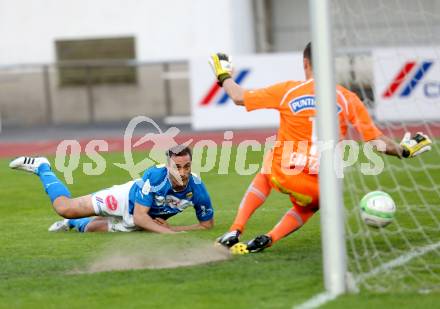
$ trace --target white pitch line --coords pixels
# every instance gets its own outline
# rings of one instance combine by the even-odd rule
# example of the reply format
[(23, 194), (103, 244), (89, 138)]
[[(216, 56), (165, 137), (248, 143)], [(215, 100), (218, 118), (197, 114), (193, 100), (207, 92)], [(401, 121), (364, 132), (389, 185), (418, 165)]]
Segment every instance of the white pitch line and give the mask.
[(411, 260), (415, 258), (440, 248), (440, 240), (439, 242), (422, 247), (418, 247), (399, 257), (386, 263), (379, 266), (368, 272), (369, 273), (362, 274), (356, 279), (356, 283), (359, 283), (383, 271), (397, 267), (405, 264)]
[[(424, 255), (432, 251), (436, 250), (440, 248), (440, 240), (439, 242), (422, 247), (416, 248), (401, 256), (375, 268), (369, 272), (361, 275), (355, 280), (357, 284), (386, 270), (401, 266), (407, 263), (413, 259), (420, 256)], [(301, 304), (292, 308), (297, 309), (312, 309), (324, 305), (324, 304), (337, 298), (339, 296), (327, 292), (323, 292), (315, 295), (308, 300)]]
[(311, 309), (316, 308), (330, 301), (336, 299), (337, 295), (326, 292), (324, 292), (315, 295), (311, 298), (305, 302), (297, 306), (292, 307), (295, 309)]

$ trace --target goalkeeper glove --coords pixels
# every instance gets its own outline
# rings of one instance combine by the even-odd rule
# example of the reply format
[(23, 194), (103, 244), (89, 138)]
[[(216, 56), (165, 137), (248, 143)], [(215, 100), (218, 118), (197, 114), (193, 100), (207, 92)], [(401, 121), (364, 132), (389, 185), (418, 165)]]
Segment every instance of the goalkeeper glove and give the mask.
[(229, 56), (223, 53), (218, 53), (214, 54), (211, 54), (211, 56), (209, 60), (209, 62), (214, 73), (218, 81), (219, 86), (222, 86), (224, 81), (227, 79), (231, 78), (232, 70), (232, 64)]
[(424, 133), (419, 132), (412, 137), (410, 133), (406, 132), (400, 144), (403, 149), (402, 154), (403, 158), (408, 158), (413, 157), (419, 155), (424, 152), (431, 150), (431, 146), (432, 142), (427, 135), (422, 134)]

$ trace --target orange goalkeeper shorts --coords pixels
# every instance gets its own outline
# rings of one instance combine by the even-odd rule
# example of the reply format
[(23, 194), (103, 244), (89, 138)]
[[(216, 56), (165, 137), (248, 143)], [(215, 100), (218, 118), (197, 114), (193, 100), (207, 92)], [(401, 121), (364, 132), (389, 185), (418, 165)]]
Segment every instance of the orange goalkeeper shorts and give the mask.
[(319, 207), (319, 185), (318, 176), (315, 174), (310, 174), (302, 172), (296, 175), (287, 175), (282, 173), (282, 171), (277, 171), (277, 167), (271, 167), (272, 161), (270, 157), (266, 156), (263, 166), (262, 172), (267, 178), (272, 187), (278, 191), (290, 195), (291, 202), (301, 207), (306, 207), (309, 209), (316, 211)]

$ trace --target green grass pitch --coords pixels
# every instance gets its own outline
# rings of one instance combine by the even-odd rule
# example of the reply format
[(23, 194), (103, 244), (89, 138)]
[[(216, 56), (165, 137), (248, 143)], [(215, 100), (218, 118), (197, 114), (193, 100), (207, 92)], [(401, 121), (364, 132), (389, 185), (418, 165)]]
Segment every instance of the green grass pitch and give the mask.
[[(86, 274), (70, 273), (76, 269), (82, 269), (114, 244), (128, 243), (142, 248), (145, 253), (161, 250), (160, 242), (175, 248), (200, 242), (211, 243), (229, 227), (242, 196), (253, 176), (239, 176), (233, 172), (228, 175), (217, 175), (216, 170), (201, 175), (210, 192), (216, 212), (214, 229), (207, 231), (199, 231), (176, 235), (162, 235), (146, 233), (49, 233), (46, 228), (58, 218), (52, 209), (37, 177), (7, 169), (8, 160), (1, 159), (0, 167), (0, 308), (195, 308), (290, 308), (303, 302), (323, 290), (319, 214), (312, 218), (306, 226), (278, 243), (272, 248), (260, 254), (235, 257), (229, 260), (207, 264), (169, 269), (116, 271)], [(379, 294), (362, 291), (358, 294), (343, 296), (325, 305), (324, 308), (433, 308), (440, 303), (440, 294), (395, 293)], [(105, 154), (107, 161), (107, 171), (101, 176), (85, 176), (80, 169), (74, 173), (74, 183), (68, 187), (75, 197), (129, 180), (128, 173), (113, 166), (112, 162), (122, 162), (122, 153)], [(248, 239), (271, 229), (290, 206), (288, 198), (275, 191), (249, 223), (244, 239)], [(193, 224), (195, 219), (194, 213), (189, 210), (170, 221), (175, 224)], [(252, 153), (249, 163), (261, 161), (261, 153)], [(141, 159), (141, 153), (136, 153), (137, 159)]]

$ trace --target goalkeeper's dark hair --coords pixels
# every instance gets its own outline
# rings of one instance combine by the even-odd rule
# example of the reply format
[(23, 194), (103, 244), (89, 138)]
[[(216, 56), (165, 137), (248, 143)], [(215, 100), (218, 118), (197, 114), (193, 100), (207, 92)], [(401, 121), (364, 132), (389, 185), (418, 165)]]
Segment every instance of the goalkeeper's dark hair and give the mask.
[(173, 156), (182, 156), (189, 155), (191, 160), (192, 160), (192, 153), (191, 148), (187, 147), (189, 146), (179, 145), (177, 145), (171, 148), (166, 151), (166, 155), (168, 160)]
[(311, 42), (309, 42), (306, 46), (303, 52), (303, 56), (304, 58), (309, 60), (311, 66), (313, 66), (312, 61), (312, 49)]

